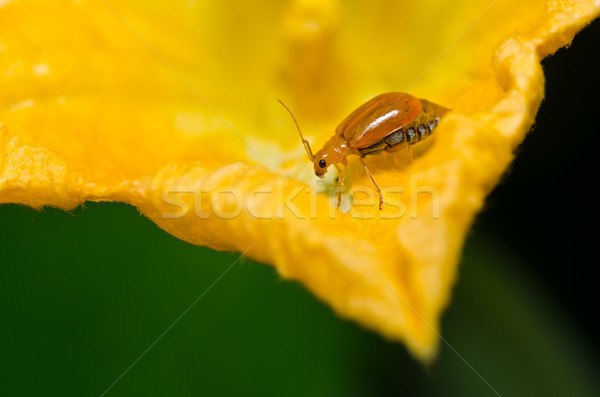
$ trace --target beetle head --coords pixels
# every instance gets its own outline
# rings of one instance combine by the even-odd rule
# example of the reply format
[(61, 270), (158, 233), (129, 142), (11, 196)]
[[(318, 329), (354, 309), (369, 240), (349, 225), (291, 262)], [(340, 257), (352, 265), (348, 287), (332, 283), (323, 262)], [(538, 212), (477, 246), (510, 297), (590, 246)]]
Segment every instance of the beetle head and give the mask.
[(345, 161), (345, 159), (350, 153), (350, 146), (342, 135), (335, 135), (325, 144), (323, 148), (314, 155), (313, 154), (308, 141), (304, 138), (297, 121), (295, 117), (288, 107), (280, 100), (277, 101), (289, 112), (296, 126), (302, 142), (309, 158), (314, 164), (315, 173), (319, 178), (323, 178), (327, 170), (330, 165)]
[(314, 168), (316, 176), (322, 179), (325, 175), (329, 166), (331, 164), (330, 159), (328, 155), (324, 150), (320, 150), (315, 156), (314, 160)]
[(319, 178), (323, 178), (329, 166), (344, 161), (348, 154), (350, 154), (348, 142), (340, 135), (334, 135), (330, 140), (326, 142), (322, 149), (316, 153), (313, 160), (315, 173)]

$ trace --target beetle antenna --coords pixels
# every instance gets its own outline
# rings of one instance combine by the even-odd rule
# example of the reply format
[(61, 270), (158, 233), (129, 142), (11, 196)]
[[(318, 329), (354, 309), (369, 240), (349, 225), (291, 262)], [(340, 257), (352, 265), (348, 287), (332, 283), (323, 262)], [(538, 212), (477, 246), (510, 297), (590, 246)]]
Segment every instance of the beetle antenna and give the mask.
[(299, 125), (295, 117), (289, 108), (279, 99), (278, 98), (279, 103), (286, 109), (291, 116), (296, 126), (301, 138), (308, 156), (311, 161), (314, 161), (314, 156), (311, 149), (308, 141), (304, 138), (299, 126)]

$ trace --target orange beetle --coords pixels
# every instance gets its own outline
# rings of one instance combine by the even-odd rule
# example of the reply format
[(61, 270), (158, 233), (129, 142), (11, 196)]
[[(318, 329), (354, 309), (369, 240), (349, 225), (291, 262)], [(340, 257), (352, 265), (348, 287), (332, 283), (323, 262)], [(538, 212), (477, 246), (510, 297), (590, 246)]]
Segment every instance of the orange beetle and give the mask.
[[(310, 145), (303, 136), (296, 119), (288, 108), (280, 101), (293, 118), (309, 158), (314, 164), (315, 173), (318, 177), (323, 178), (329, 166), (333, 164), (340, 170), (337, 198), (338, 208), (341, 200), (341, 192), (344, 182), (347, 161), (346, 157), (350, 155), (357, 155), (370, 180), (379, 194), (379, 209), (383, 203), (383, 198), (381, 190), (363, 159), (367, 155), (376, 155), (384, 151), (392, 153), (408, 146), (410, 156), (410, 146), (429, 137), (439, 123), (441, 117), (450, 110), (423, 99), (419, 99), (407, 93), (393, 92), (379, 95), (366, 102), (350, 114), (336, 129), (335, 135), (326, 142), (322, 149), (313, 155)], [(339, 163), (345, 166), (341, 169), (336, 165)]]

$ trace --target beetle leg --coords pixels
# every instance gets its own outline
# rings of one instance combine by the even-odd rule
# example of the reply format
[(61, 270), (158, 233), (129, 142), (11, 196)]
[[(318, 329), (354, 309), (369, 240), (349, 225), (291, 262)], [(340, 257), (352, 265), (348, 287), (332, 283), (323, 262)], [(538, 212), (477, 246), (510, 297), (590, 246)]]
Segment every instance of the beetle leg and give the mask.
[(364, 168), (367, 175), (378, 193), (379, 197), (379, 209), (381, 210), (383, 203), (383, 198), (381, 189), (377, 183), (373, 175), (368, 168), (363, 158), (359, 158), (359, 160)]
[(342, 171), (341, 167), (337, 164), (334, 163), (335, 168), (337, 169), (338, 173), (337, 181), (339, 181), (340, 176), (342, 172)]
[(338, 179), (337, 200), (337, 208), (339, 208), (341, 203), (341, 193), (344, 185), (344, 181), (347, 167), (347, 162), (345, 158), (342, 162), (343, 166), (343, 168), (339, 167), (336, 163), (335, 165), (336, 167), (340, 172)]
[(407, 143), (402, 143), (404, 144), (399, 144), (394, 146), (388, 147), (388, 148), (384, 150), (389, 153), (392, 153), (397, 152), (406, 148), (407, 152), (406, 161), (409, 166), (412, 162), (412, 145), (411, 145)]
[(358, 149), (359, 152), (361, 157), (363, 157), (366, 155), (375, 155), (379, 154), (387, 148), (387, 144), (383, 141), (381, 141), (377, 143), (368, 147), (360, 149)]
[(394, 153), (404, 149), (405, 147), (410, 146), (406, 143), (401, 143), (393, 146), (389, 146), (384, 150), (389, 153)]

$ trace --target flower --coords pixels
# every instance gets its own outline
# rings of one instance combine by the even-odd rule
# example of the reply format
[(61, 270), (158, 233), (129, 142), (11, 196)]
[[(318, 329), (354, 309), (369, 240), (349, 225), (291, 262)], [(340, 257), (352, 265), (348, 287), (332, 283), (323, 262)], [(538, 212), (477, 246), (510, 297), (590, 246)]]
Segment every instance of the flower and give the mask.
[[(168, 2), (115, 1), (72, 2), (1, 1), (0, 80), (3, 93), (0, 99), (0, 203), (20, 203), (34, 207), (53, 206), (69, 210), (88, 200), (129, 202), (168, 232), (188, 242), (223, 250), (236, 250), (262, 262), (273, 264), (282, 276), (299, 281), (342, 316), (352, 319), (392, 339), (404, 341), (414, 355), (425, 362), (434, 358), (440, 338), (439, 317), (449, 301), (461, 248), (474, 216), (513, 158), (513, 152), (531, 127), (543, 96), (544, 78), (539, 59), (570, 43), (574, 35), (600, 13), (600, 5), (594, 1), (531, 1), (526, 4), (512, 0), (454, 5), (440, 1), (378, 2), (345, 4), (334, 1), (301, 0), (263, 5), (209, 1)], [(280, 97), (291, 107), (315, 149), (330, 137), (338, 124), (351, 110), (375, 95), (390, 91), (407, 91), (450, 108), (429, 144), (418, 145), (411, 163), (402, 152), (369, 157), (367, 163), (385, 192), (386, 204), (380, 212), (368, 176), (352, 160), (340, 212), (336, 209), (334, 169), (325, 183), (317, 183), (291, 120), (276, 100)]]

